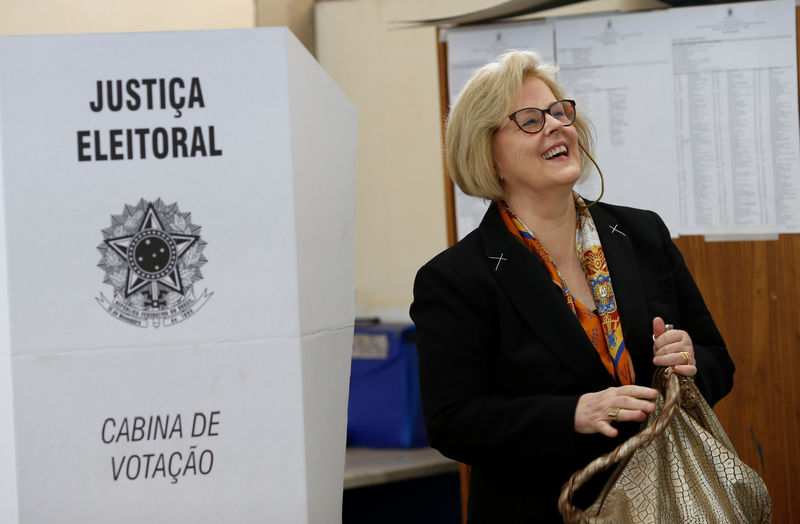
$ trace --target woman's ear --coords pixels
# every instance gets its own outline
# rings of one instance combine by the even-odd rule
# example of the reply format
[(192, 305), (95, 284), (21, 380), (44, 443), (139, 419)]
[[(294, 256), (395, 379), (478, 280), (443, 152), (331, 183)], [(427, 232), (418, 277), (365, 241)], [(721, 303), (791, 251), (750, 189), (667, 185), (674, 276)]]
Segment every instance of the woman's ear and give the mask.
[(497, 165), (495, 161), (493, 164), (494, 168), (494, 174), (498, 181), (502, 184), (504, 180), (500, 173)]

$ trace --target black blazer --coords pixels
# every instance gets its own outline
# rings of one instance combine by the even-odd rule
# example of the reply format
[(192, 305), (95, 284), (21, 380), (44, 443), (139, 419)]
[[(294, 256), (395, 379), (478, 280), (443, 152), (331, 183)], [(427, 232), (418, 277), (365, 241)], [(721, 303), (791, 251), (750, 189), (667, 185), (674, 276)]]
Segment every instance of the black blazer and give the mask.
[[(422, 267), (416, 276), (411, 316), (416, 325), (423, 410), (430, 443), (444, 455), (473, 466), (470, 482), (469, 523), (561, 522), (556, 506), (559, 490), (570, 475), (638, 430), (638, 423), (619, 424), (620, 436), (614, 440), (601, 435), (578, 435), (574, 430), (574, 411), (580, 395), (618, 385), (606, 371), (594, 347), (538, 259), (505, 228), (495, 204), (491, 205), (478, 229)], [(626, 344), (634, 363), (637, 384), (650, 386), (652, 378), (652, 318), (658, 316), (689, 333), (695, 346), (698, 374), (695, 381), (712, 406), (732, 388), (734, 367), (721, 336), (680, 254), (661, 219), (652, 212), (600, 203), (590, 208), (605, 253), (620, 314)], [(604, 478), (578, 492), (586, 505), (596, 497)]]

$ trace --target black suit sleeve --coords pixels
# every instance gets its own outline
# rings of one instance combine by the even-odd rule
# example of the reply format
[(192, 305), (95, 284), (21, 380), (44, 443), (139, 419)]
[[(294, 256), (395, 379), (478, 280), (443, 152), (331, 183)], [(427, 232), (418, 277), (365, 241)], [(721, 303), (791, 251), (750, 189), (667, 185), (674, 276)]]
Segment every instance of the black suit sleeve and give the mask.
[(733, 388), (734, 365), (728, 353), (723, 339), (717, 328), (696, 284), (688, 269), (680, 252), (670, 237), (666, 226), (658, 215), (652, 213), (659, 227), (667, 259), (672, 269), (677, 292), (679, 307), (679, 323), (675, 326), (688, 332), (693, 342), (698, 373), (695, 377), (695, 382), (709, 404), (713, 406)]
[(494, 355), (498, 326), (489, 294), (480, 288), (481, 283), (469, 283), (448, 267), (434, 261), (421, 268), (416, 277), (411, 315), (416, 325), (420, 368), (420, 384), (427, 432), (432, 446), (447, 456), (468, 464), (517, 469), (536, 463), (541, 466), (569, 463), (575, 452), (574, 413), (579, 396), (565, 395), (545, 395), (509, 396), (498, 394), (497, 381), (503, 379), (495, 376)]

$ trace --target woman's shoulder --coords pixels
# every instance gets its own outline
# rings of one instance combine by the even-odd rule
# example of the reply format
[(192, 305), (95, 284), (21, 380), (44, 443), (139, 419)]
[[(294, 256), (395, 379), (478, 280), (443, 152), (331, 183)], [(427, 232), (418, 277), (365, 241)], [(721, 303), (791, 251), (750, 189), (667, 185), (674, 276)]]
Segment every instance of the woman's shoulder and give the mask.
[(471, 262), (481, 260), (481, 254), (483, 251), (483, 246), (479, 230), (475, 229), (460, 240), (451, 246), (441, 252), (428, 261), (423, 267), (437, 266), (456, 270), (459, 268), (469, 267)]
[(650, 210), (604, 202), (597, 202), (596, 207), (603, 210), (613, 216), (621, 218), (640, 219), (650, 217), (659, 217), (655, 212)]
[(473, 230), (457, 242), (434, 257), (424, 266), (441, 266), (457, 270), (460, 269), (464, 272), (478, 271), (483, 274), (487, 267), (487, 248), (500, 242), (507, 242), (509, 238), (513, 238), (505, 229), (495, 204), (491, 204), (487, 209), (479, 225)]
[(595, 206), (599, 212), (606, 214), (609, 219), (612, 219), (623, 225), (631, 232), (651, 235), (656, 232), (663, 236), (669, 237), (669, 231), (660, 216), (655, 212), (650, 210), (602, 202), (598, 202)]

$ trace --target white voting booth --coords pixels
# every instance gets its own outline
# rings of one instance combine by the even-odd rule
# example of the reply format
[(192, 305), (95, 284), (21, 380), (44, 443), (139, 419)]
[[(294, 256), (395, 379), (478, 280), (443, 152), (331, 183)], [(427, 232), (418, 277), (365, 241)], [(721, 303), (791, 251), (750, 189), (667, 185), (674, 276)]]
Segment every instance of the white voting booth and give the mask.
[(0, 246), (0, 523), (329, 523), (340, 519), (347, 401), (353, 319), (353, 239), (356, 109), (292, 35), (281, 27), (249, 30), (111, 35), (0, 38), (0, 169), (2, 176)]

